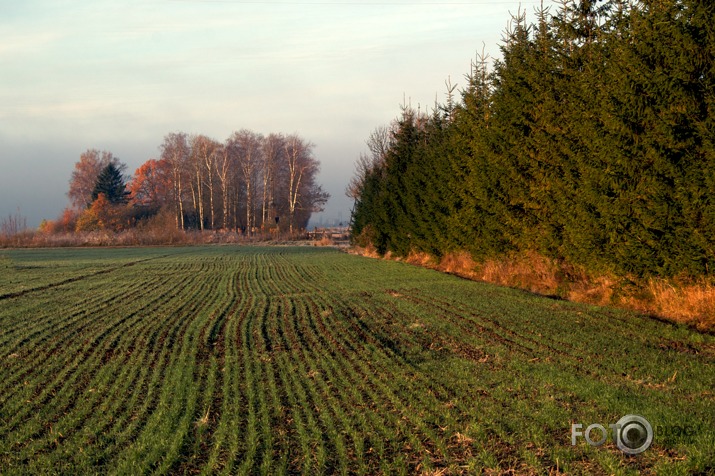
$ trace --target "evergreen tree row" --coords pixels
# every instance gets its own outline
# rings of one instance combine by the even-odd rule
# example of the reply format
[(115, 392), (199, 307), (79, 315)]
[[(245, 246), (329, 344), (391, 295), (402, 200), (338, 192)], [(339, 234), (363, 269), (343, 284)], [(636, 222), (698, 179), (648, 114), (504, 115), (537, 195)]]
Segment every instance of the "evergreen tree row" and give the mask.
[(354, 239), (361, 244), (372, 243), (380, 253), (406, 254), (413, 250), (439, 256), (450, 251), (467, 250), (477, 259), (530, 250), (596, 271), (643, 276), (712, 275), (715, 269), (715, 3), (703, 0), (565, 0), (558, 10), (540, 9), (531, 23), (521, 13), (512, 19), (501, 48), (502, 56), (488, 72), (486, 57), (477, 59), (459, 101), (452, 98), (429, 115), (405, 108), (378, 148), (371, 136), (371, 156), (363, 157), (349, 194), (356, 199), (351, 221)]

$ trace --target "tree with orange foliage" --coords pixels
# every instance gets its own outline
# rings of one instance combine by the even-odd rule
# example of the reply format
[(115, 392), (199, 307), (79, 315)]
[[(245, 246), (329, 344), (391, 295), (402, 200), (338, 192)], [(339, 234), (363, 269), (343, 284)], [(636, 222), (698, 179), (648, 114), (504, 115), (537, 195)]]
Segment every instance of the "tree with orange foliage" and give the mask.
[(99, 193), (96, 199), (89, 208), (85, 209), (80, 215), (77, 220), (76, 227), (76, 231), (95, 231), (102, 230), (121, 231), (129, 226), (128, 210), (127, 206), (120, 204), (112, 204), (107, 198), (104, 193)]
[(168, 204), (173, 190), (172, 175), (172, 167), (168, 160), (164, 159), (149, 159), (136, 170), (133, 178), (128, 187), (135, 204), (140, 206), (158, 209), (163, 207)]
[(66, 233), (75, 231), (76, 227), (76, 223), (79, 216), (79, 213), (75, 210), (67, 206), (56, 220), (43, 220), (39, 227), (39, 231), (45, 234)]

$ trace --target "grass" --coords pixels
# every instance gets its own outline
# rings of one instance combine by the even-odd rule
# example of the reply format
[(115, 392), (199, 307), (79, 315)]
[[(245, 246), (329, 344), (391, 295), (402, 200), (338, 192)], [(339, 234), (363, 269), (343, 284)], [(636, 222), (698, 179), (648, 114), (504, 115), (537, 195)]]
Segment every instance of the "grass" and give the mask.
[[(681, 276), (666, 279), (660, 278), (640, 278), (633, 276), (618, 276), (612, 273), (591, 274), (581, 267), (547, 257), (534, 252), (529, 252), (485, 260), (481, 263), (475, 262), (468, 252), (454, 252), (443, 255), (440, 260), (423, 253), (412, 253), (405, 258), (396, 259), (471, 279), (525, 290), (546, 296), (589, 304), (613, 306), (644, 313), (679, 324), (685, 324), (704, 332), (715, 333), (715, 281), (704, 277), (698, 279)], [(378, 257), (373, 249), (356, 248), (355, 252), (365, 256)]]
[[(174, 248), (4, 250), (0, 264), (0, 474), (152, 473), (253, 474), (545, 474), (695, 474), (715, 471), (715, 337), (625, 311), (549, 299), (521, 291), (465, 280), (403, 263), (355, 257), (322, 247), (212, 247)], [(652, 447), (636, 457), (623, 456), (610, 438), (604, 446), (571, 445), (571, 424), (612, 423), (630, 412), (645, 416), (657, 430)], [(690, 435), (675, 434), (678, 428), (691, 428)]]

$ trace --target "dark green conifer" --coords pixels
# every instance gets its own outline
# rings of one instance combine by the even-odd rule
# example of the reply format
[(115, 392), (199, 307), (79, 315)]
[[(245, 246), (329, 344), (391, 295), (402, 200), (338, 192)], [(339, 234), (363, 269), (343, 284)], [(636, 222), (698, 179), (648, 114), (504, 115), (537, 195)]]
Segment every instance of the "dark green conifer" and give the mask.
[(96, 200), (100, 193), (105, 195), (106, 199), (113, 204), (122, 204), (127, 203), (128, 199), (129, 193), (126, 189), (126, 185), (122, 176), (121, 172), (114, 163), (110, 162), (101, 172), (98, 177), (92, 195), (92, 201)]

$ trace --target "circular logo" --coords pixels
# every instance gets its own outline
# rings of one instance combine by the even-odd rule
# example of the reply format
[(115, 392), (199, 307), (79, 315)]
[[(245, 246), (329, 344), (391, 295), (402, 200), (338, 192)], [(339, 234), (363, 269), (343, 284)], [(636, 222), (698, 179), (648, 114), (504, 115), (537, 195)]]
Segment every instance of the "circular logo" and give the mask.
[(650, 424), (644, 417), (637, 415), (624, 415), (616, 424), (616, 442), (619, 449), (624, 453), (631, 455), (635, 455), (643, 452), (652, 444), (653, 438), (653, 430)]

